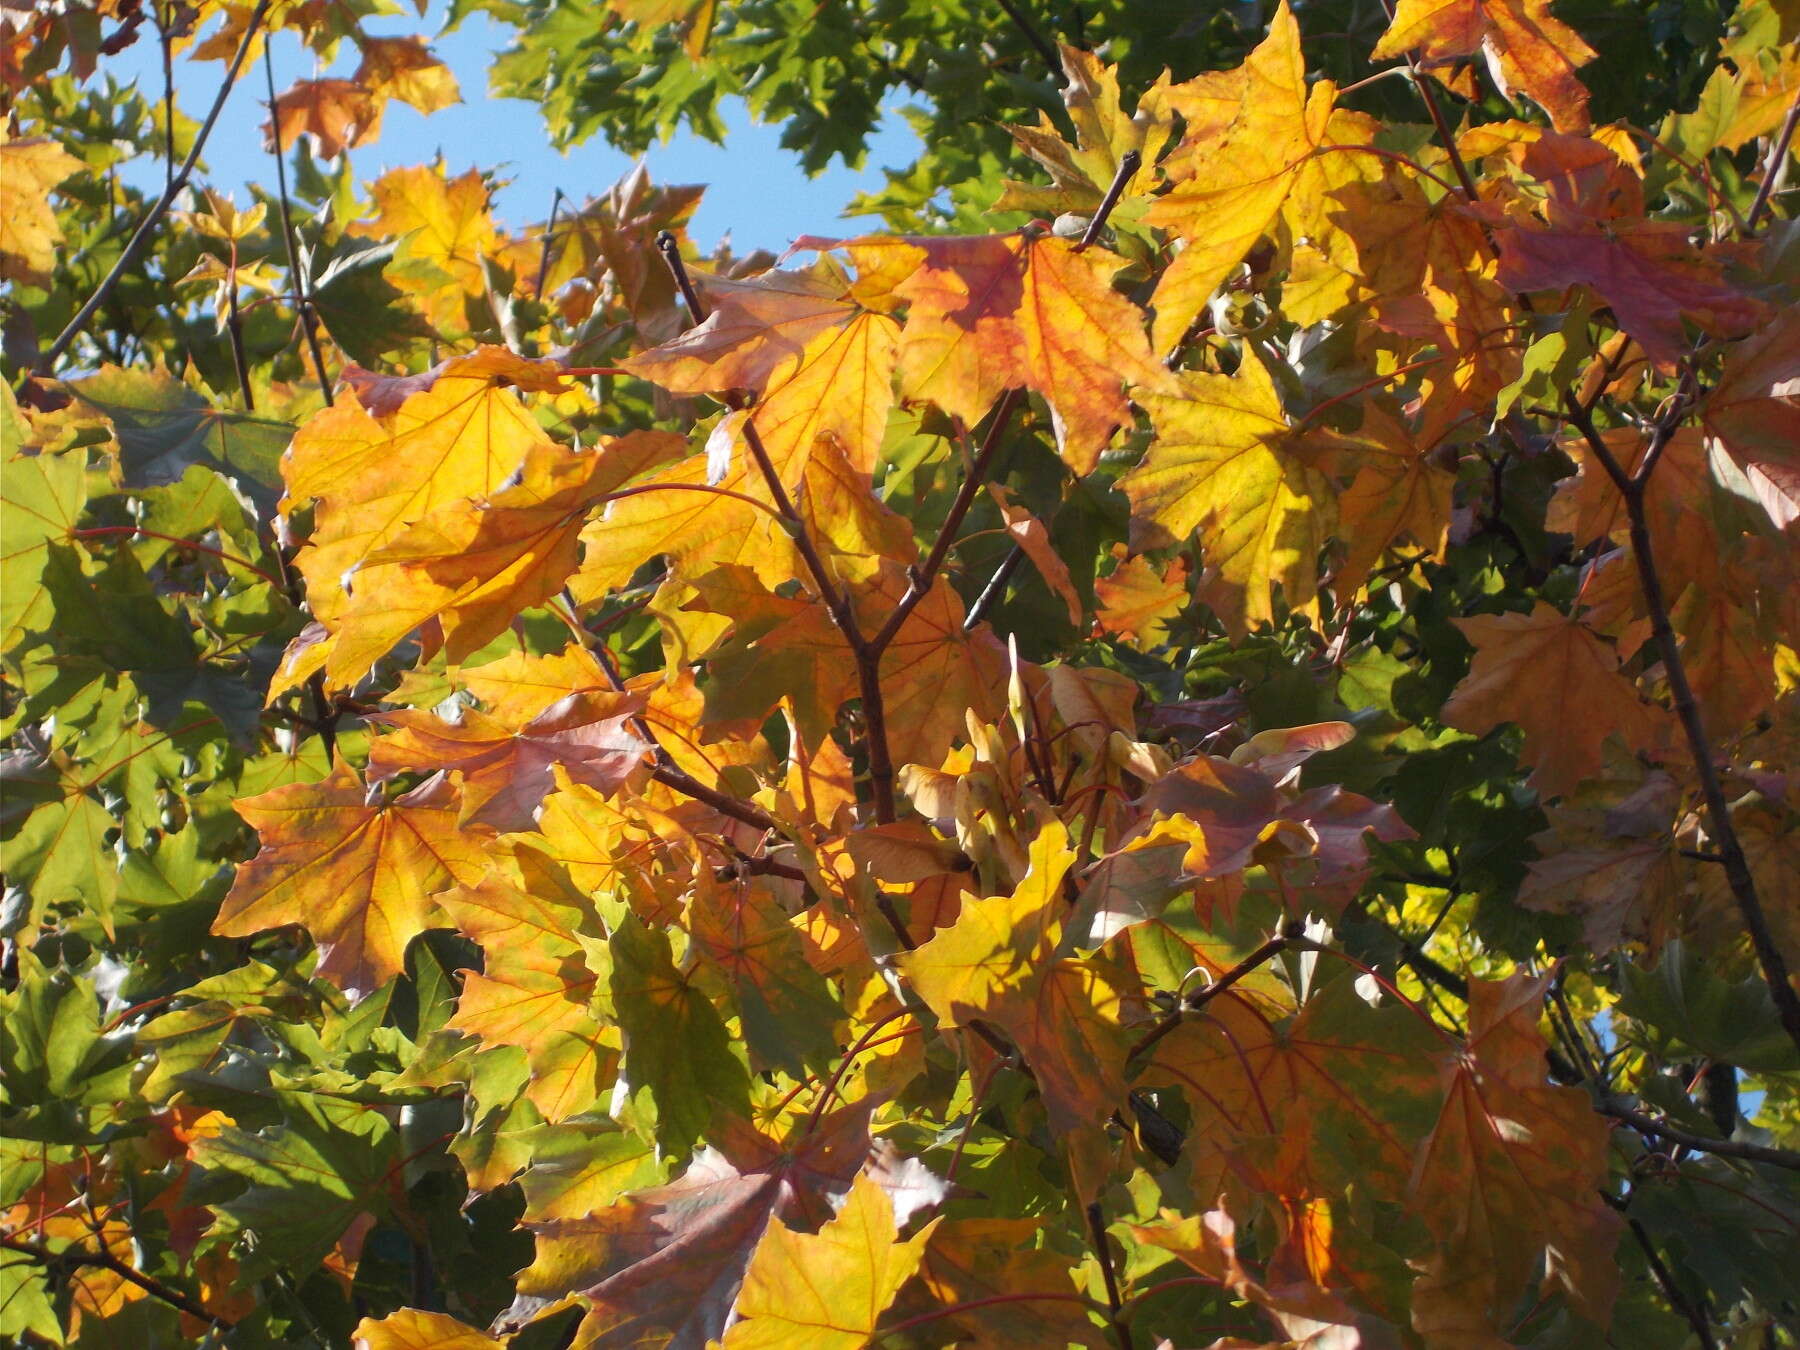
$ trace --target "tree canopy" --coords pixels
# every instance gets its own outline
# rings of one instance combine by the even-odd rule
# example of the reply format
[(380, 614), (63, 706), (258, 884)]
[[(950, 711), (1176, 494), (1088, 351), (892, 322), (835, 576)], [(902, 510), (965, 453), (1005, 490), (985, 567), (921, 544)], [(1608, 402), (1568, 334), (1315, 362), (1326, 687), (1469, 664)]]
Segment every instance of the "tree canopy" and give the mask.
[[(1800, 1345), (1800, 223), (1792, 180), (1800, 102), (1800, 6), (1792, 0), (1281, 0), (1222, 4), (759, 0), (470, 0), (515, 35), (491, 66), (493, 91), (539, 102), (548, 138), (643, 148), (678, 126), (719, 135), (721, 100), (742, 97), (812, 169), (859, 158), (882, 116), (910, 118), (924, 149), (855, 206), (879, 231), (819, 229), (776, 258), (693, 236), (700, 187), (654, 183), (645, 170), (523, 226), (496, 217), (493, 174), (421, 163), (360, 181), (347, 160), (396, 100), (429, 114), (464, 96), (419, 20), (379, 0), (74, 1), (0, 10), (3, 332), (0, 842), (0, 1337), (28, 1346), (676, 1347), (1667, 1348)], [(243, 203), (208, 179), (207, 148), (261, 135), (270, 175)], [(326, 71), (279, 87), (265, 44), (294, 33)], [(112, 77), (133, 43), (159, 46), (166, 89)], [(267, 89), (261, 131), (219, 116), (240, 81)]]

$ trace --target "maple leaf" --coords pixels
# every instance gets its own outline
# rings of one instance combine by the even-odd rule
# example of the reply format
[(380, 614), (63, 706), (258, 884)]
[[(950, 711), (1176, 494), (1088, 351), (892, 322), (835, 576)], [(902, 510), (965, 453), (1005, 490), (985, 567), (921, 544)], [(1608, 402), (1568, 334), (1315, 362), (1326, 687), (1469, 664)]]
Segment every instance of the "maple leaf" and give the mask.
[[(1067, 1298), (1075, 1290), (1070, 1264), (1062, 1254), (1036, 1245), (1047, 1224), (1040, 1218), (954, 1218), (942, 1218), (933, 1234), (919, 1269), (921, 1281), (939, 1307), (970, 1305), (950, 1318), (957, 1326), (967, 1328), (975, 1343), (998, 1350), (1034, 1350), (1050, 1344), (1087, 1344), (1094, 1329), (1085, 1309)], [(983, 1300), (1034, 1292), (1057, 1296), (1055, 1300), (1010, 1302), (983, 1308)]]
[(1189, 602), (1188, 571), (1187, 561), (1179, 556), (1168, 563), (1161, 576), (1148, 558), (1140, 554), (1124, 557), (1108, 575), (1097, 579), (1093, 585), (1098, 606), (1095, 618), (1101, 629), (1110, 634), (1133, 639), (1140, 650), (1153, 648), (1166, 638), (1171, 622)]
[(578, 1292), (591, 1307), (580, 1334), (591, 1338), (657, 1335), (679, 1344), (701, 1346), (724, 1332), (751, 1257), (773, 1219), (790, 1228), (815, 1228), (830, 1219), (832, 1202), (848, 1190), (868, 1153), (868, 1103), (834, 1110), (784, 1143), (743, 1126), (731, 1126), (698, 1153), (680, 1177), (666, 1185), (629, 1194), (615, 1204), (584, 1217), (530, 1223), (537, 1238), (536, 1260), (519, 1275), (520, 1311), (528, 1311), (536, 1302)]
[(416, 36), (374, 37), (364, 36), (359, 43), (362, 58), (353, 79), (378, 100), (396, 99), (411, 106), (421, 113), (429, 114), (462, 101), (457, 81), (446, 65), (433, 55), (423, 39)]
[(520, 612), (554, 598), (578, 565), (578, 537), (590, 509), (612, 491), (679, 454), (683, 439), (665, 432), (634, 432), (588, 451), (567, 450), (546, 441), (527, 445), (524, 461), (497, 491), (437, 508), (368, 554), (349, 576), (350, 602), (335, 618), (327, 675), (334, 683), (353, 681), (414, 630), (435, 619), (441, 626), (446, 659), (457, 663), (502, 634)]
[(1584, 942), (1595, 952), (1611, 952), (1627, 941), (1642, 943), (1653, 956), (1677, 930), (1687, 881), (1675, 840), (1667, 827), (1680, 796), (1666, 774), (1655, 774), (1629, 796), (1608, 809), (1566, 803), (1549, 811), (1552, 828), (1532, 838), (1541, 857), (1527, 864), (1527, 875), (1519, 891), (1519, 903), (1533, 909), (1574, 915), (1582, 921)]
[(1141, 164), (1122, 187), (1122, 199), (1141, 197), (1153, 190), (1158, 180), (1156, 162), (1174, 127), (1168, 101), (1169, 81), (1166, 72), (1140, 101), (1136, 117), (1122, 108), (1117, 70), (1090, 53), (1064, 44), (1059, 47), (1065, 82), (1062, 100), (1077, 134), (1075, 146), (1064, 141), (1048, 115), (1040, 114), (1038, 126), (1006, 125), (1006, 129), (1022, 150), (1050, 172), (1053, 187), (1045, 188), (1008, 181), (994, 210), (1022, 210), (1044, 215), (1071, 213), (1092, 215), (1117, 174), (1124, 154), (1137, 151)]
[(899, 1241), (893, 1207), (882, 1188), (866, 1176), (858, 1176), (839, 1212), (814, 1235), (792, 1231), (777, 1217), (772, 1219), (753, 1253), (734, 1309), (737, 1319), (723, 1337), (723, 1350), (773, 1350), (798, 1343), (824, 1350), (856, 1350), (869, 1342), (884, 1312), (917, 1269), (938, 1220), (933, 1220), (907, 1241)]
[(1156, 311), (1151, 344), (1158, 353), (1173, 350), (1217, 288), (1279, 219), (1286, 218), (1296, 236), (1324, 236), (1329, 229), (1322, 215), (1331, 192), (1364, 174), (1356, 156), (1322, 147), (1363, 145), (1372, 139), (1372, 119), (1335, 108), (1336, 87), (1328, 80), (1307, 88), (1299, 30), (1286, 1), (1281, 0), (1265, 37), (1229, 80), (1200, 76), (1201, 89), (1184, 95), (1182, 85), (1169, 91), (1179, 110), (1192, 115), (1186, 137), (1163, 165), (1173, 187), (1145, 210), (1145, 223), (1170, 229), (1186, 243), (1159, 280), (1151, 304)]
[(885, 286), (910, 307), (899, 338), (898, 375), (904, 397), (927, 400), (973, 427), (1007, 388), (1020, 384), (1039, 392), (1050, 405), (1059, 452), (1077, 473), (1091, 472), (1114, 429), (1130, 420), (1123, 384), (1165, 388), (1170, 376), (1152, 357), (1139, 310), (1110, 285), (1125, 260), (1099, 248), (1079, 250), (1074, 242), (1032, 229), (1005, 235), (934, 237), (867, 237), (846, 241), (802, 240), (807, 247), (847, 247), (863, 283)]
[(1046, 526), (1027, 509), (1012, 502), (1004, 489), (996, 484), (988, 484), (988, 490), (1001, 512), (1006, 531), (1038, 570), (1051, 592), (1065, 603), (1071, 624), (1080, 628), (1084, 607), (1071, 579), (1066, 562), (1057, 552)]
[(1582, 131), (1588, 128), (1588, 92), (1574, 72), (1596, 56), (1577, 33), (1550, 14), (1551, 0), (1399, 0), (1389, 25), (1371, 55), (1372, 60), (1390, 59), (1415, 50), (1426, 65), (1452, 62), (1483, 52), (1487, 57), (1490, 71), (1504, 94), (1516, 88), (1544, 108), (1558, 131)]
[[(318, 500), (313, 534), (295, 561), (308, 583), (309, 608), (328, 631), (335, 627), (355, 603), (343, 579), (376, 551), (437, 510), (498, 490), (534, 449), (555, 459), (553, 444), (509, 387), (554, 378), (545, 369), (492, 348), (444, 363), (428, 386), (408, 391), (391, 414), (374, 417), (354, 399), (344, 399), (313, 417), (296, 434), (281, 464), (290, 502)], [(330, 645), (312, 651), (304, 668), (290, 661), (271, 689), (273, 694), (299, 681), (330, 658)]]
[(1657, 729), (1656, 711), (1641, 701), (1632, 682), (1620, 673), (1618, 652), (1583, 624), (1539, 600), (1530, 614), (1509, 613), (1453, 620), (1477, 650), (1468, 675), (1457, 685), (1439, 716), (1446, 724), (1481, 735), (1506, 721), (1515, 723), (1526, 733), (1522, 759), (1534, 766), (1529, 780), (1544, 796), (1566, 795), (1601, 768), (1603, 742), (1615, 733), (1628, 748), (1647, 744)]
[(604, 942), (597, 916), (576, 898), (541, 885), (524, 889), (495, 872), (476, 885), (453, 888), (437, 897), (447, 921), (482, 948), (485, 958), (482, 971), (465, 971), (456, 1013), (447, 1026), (493, 1044), (518, 1046), (525, 1050), (533, 1073), (526, 1092), (547, 1121), (557, 1121), (592, 1105), (607, 1083), (603, 1075), (617, 1064), (616, 1039), (611, 1047), (601, 1045), (589, 1004), (604, 973)]
[(385, 274), (394, 285), (419, 297), (432, 326), (444, 334), (466, 331), (463, 298), (485, 293), (482, 258), (494, 250), (500, 238), (489, 212), (489, 187), (475, 169), (450, 180), (440, 166), (392, 169), (370, 185), (375, 217), (350, 224), (349, 234), (383, 240), (399, 239), (394, 261), (420, 264), (422, 268), (392, 267)]
[(0, 129), (0, 175), (8, 184), (5, 212), (0, 213), (0, 278), (35, 286), (48, 285), (62, 234), (48, 197), (51, 190), (85, 166), (50, 137), (18, 138)]
[(433, 923), (435, 896), (455, 884), (479, 881), (487, 866), (482, 837), (461, 825), (456, 792), (444, 778), (433, 778), (406, 795), (385, 803), (342, 762), (319, 783), (293, 784), (235, 802), (235, 810), (261, 837), (257, 856), (240, 866), (211, 931), (223, 937), (249, 937), (271, 928), (297, 923), (308, 930), (320, 950), (316, 974), (357, 999), (403, 971), (406, 945)]
[(1800, 317), (1789, 309), (1753, 336), (1730, 349), (1722, 375), (1701, 406), (1702, 421), (1709, 443), (1718, 445), (1742, 470), (1756, 496), (1778, 528), (1787, 531), (1800, 516), (1800, 419)]
[(1465, 1344), (1486, 1343), (1543, 1260), (1543, 1286), (1562, 1289), (1588, 1321), (1604, 1326), (1618, 1283), (1612, 1250), (1622, 1223), (1598, 1195), (1607, 1174), (1607, 1125), (1592, 1109), (1586, 1091), (1545, 1083), (1545, 1041), (1536, 1024), (1552, 973), (1535, 976), (1522, 973), (1502, 982), (1470, 981), (1469, 1048), (1440, 1056), (1446, 1078), (1443, 1110), (1419, 1152), (1409, 1200), (1437, 1241), (1437, 1251), (1421, 1266), (1413, 1297), (1415, 1328), (1428, 1338), (1450, 1336)]
[(1281, 584), (1286, 602), (1295, 609), (1306, 609), (1317, 595), (1317, 557), (1334, 524), (1336, 508), (1332, 483), (1302, 444), (1294, 443), (1269, 371), (1249, 348), (1236, 376), (1182, 371), (1178, 392), (1137, 391), (1133, 396), (1150, 413), (1156, 433), (1145, 459), (1119, 482), (1133, 505), (1134, 549), (1182, 541), (1199, 526), (1204, 555), (1230, 588), (1236, 619), (1245, 624), (1273, 619), (1273, 586)]
[(1687, 227), (1664, 222), (1650, 222), (1628, 230), (1511, 228), (1495, 231), (1501, 247), (1498, 281), (1512, 289), (1529, 292), (1583, 285), (1591, 287), (1612, 310), (1618, 322), (1660, 367), (1672, 368), (1689, 346), (1681, 322), (1687, 317), (1707, 331), (1723, 336), (1742, 336), (1764, 315), (1762, 304), (1720, 279), (1719, 267), (1689, 244)]
[(1124, 1036), (1121, 1029), (1123, 980), (1103, 962), (1055, 956), (1067, 906), (1062, 884), (1072, 859), (1066, 829), (1054, 822), (1044, 826), (1030, 846), (1028, 874), (1011, 895), (965, 900), (954, 923), (899, 959), (914, 990), (945, 1025), (966, 1026), (973, 1019), (991, 1020), (1015, 1039), (1038, 1079), (1053, 1128), (1062, 1133), (1105, 1118), (1123, 1097)]
[(1317, 433), (1311, 443), (1338, 452), (1339, 468), (1354, 467), (1354, 479), (1338, 498), (1338, 535), (1346, 541), (1346, 556), (1333, 581), (1333, 590), (1342, 598), (1352, 597), (1366, 581), (1376, 561), (1408, 539), (1433, 559), (1442, 560), (1448, 541), (1456, 474), (1440, 465), (1409, 436), (1405, 428), (1377, 404), (1369, 404), (1364, 411), (1362, 426), (1354, 433)]
[(373, 94), (361, 80), (331, 78), (299, 81), (276, 98), (272, 120), (263, 126), (265, 149), (292, 145), (302, 136), (311, 137), (317, 156), (328, 159), (378, 139), (386, 99)]
[(504, 1350), (505, 1342), (446, 1315), (407, 1307), (380, 1319), (364, 1316), (352, 1332), (353, 1350)]

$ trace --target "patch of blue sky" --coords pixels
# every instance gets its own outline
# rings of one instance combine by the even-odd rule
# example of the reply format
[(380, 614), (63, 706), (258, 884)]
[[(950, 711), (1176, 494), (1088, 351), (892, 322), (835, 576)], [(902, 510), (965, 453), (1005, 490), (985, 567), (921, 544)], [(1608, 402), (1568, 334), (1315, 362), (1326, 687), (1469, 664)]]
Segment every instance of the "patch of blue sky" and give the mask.
[[(486, 73), (490, 55), (504, 45), (511, 30), (477, 11), (456, 30), (431, 41), (459, 82), (464, 102), (426, 117), (402, 103), (388, 105), (378, 140), (347, 152), (359, 180), (368, 181), (387, 169), (430, 161), (439, 154), (451, 175), (479, 167), (505, 180), (493, 199), (498, 217), (514, 229), (546, 217), (556, 188), (577, 202), (602, 192), (631, 169), (635, 158), (596, 137), (564, 153), (554, 148), (531, 101), (489, 97)], [(690, 229), (703, 250), (728, 234), (739, 252), (761, 247), (779, 251), (800, 234), (849, 232), (841, 213), (856, 194), (884, 186), (883, 167), (900, 168), (916, 157), (920, 142), (901, 116), (890, 114), (874, 135), (861, 170), (835, 164), (816, 177), (807, 177), (794, 153), (780, 146), (780, 127), (755, 123), (741, 100), (729, 100), (720, 107), (727, 130), (723, 145), (683, 131), (644, 155), (653, 182), (709, 186)], [(196, 182), (244, 197), (243, 184), (273, 182), (273, 168), (262, 138), (267, 90), (260, 65), (245, 69), (208, 144)], [(299, 78), (350, 75), (357, 59), (348, 43), (330, 68), (322, 67), (291, 33), (277, 33), (271, 45), (278, 91)], [(161, 52), (148, 25), (137, 42), (102, 65), (123, 83), (136, 79), (142, 92), (159, 105), (162, 91)], [(199, 118), (210, 105), (223, 69), (221, 62), (190, 63), (175, 63), (176, 98), (185, 114)], [(431, 31), (442, 14), (436, 5), (427, 20), (369, 21), (373, 33)], [(161, 185), (161, 164), (147, 159), (134, 163), (125, 176), (134, 186), (152, 190)]]

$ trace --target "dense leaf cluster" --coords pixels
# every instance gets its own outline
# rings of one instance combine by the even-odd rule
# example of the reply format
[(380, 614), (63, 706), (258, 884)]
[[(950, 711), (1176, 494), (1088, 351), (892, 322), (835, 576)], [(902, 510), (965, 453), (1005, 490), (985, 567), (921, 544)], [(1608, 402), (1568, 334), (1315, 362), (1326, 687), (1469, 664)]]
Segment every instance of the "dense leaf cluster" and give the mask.
[[(552, 136), (639, 145), (741, 93), (815, 166), (856, 155), (892, 94), (913, 98), (926, 149), (870, 206), (895, 233), (801, 239), (784, 259), (705, 251), (686, 229), (701, 190), (626, 179), (517, 233), (493, 217), (488, 178), (417, 165), (359, 184), (345, 161), (396, 98), (428, 113), (460, 95), (424, 38), (371, 32), (376, 3), (103, 4), (0, 12), (6, 392), (0, 393), (5, 902), (0, 908), (0, 1336), (28, 1345), (684, 1346), (1793, 1346), (1800, 1225), (1800, 574), (1800, 231), (1792, 205), (1800, 17), (1791, 1), (1428, 0), (1192, 5), (483, 3), (519, 31), (493, 78), (541, 100)], [(226, 90), (244, 78), (266, 85), (272, 188), (243, 206), (200, 185)], [(135, 41), (220, 80), (218, 100), (189, 107), (106, 79), (109, 57)], [(279, 89), (264, 40), (281, 29), (356, 67)], [(126, 162), (157, 164), (161, 192), (120, 188)]]

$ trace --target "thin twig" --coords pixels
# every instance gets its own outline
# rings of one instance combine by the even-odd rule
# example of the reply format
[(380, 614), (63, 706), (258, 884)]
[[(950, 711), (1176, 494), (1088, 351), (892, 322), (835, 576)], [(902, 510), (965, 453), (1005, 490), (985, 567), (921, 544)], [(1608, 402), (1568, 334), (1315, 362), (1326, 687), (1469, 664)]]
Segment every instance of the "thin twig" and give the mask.
[(1628, 513), (1631, 548), (1652, 629), (1678, 718), (1683, 728), (1707, 807), (1710, 832), (1767, 986), (1788, 1036), (1800, 1048), (1800, 996), (1794, 989), (1783, 954), (1774, 941), (1756, 884), (1734, 824), (1671, 620), (1652, 549), (1645, 502), (1649, 470), (1687, 412), (1694, 386), (1691, 380), (1673, 398), (1651, 432), (1651, 441), (1638, 472), (1627, 475), (1597, 430), (1591, 415), (1566, 389), (1562, 400), (1571, 420), (1623, 498)]
[(300, 264), (296, 233), (293, 226), (287, 184), (270, 44), (265, 41), (263, 59), (271, 122), (272, 149), (277, 175), (279, 213), (293, 290), (296, 319), (309, 350), (324, 403), (328, 408), (334, 404), (332, 388), (317, 335), (317, 320), (310, 292), (310, 284)]
[(1642, 1223), (1628, 1213), (1630, 1197), (1616, 1198), (1602, 1191), (1601, 1198), (1607, 1205), (1625, 1217), (1628, 1226), (1638, 1244), (1652, 1275), (1671, 1307), (1688, 1322), (1703, 1350), (1717, 1350), (1717, 1343), (1713, 1335), (1710, 1319), (1702, 1309), (1695, 1307), (1676, 1281), (1655, 1247)]
[(1095, 243), (1105, 226), (1108, 218), (1123, 194), (1126, 187), (1141, 165), (1143, 157), (1138, 149), (1129, 149), (1121, 155), (1113, 178), (1081, 238), (1071, 251), (1079, 253), (1084, 251)]
[(1056, 49), (1036, 28), (1013, 0), (997, 0), (998, 4), (1019, 31), (1036, 50), (1049, 68), (1053, 78), (1060, 79), (1064, 73), (1060, 56)]
[(1109, 1311), (1108, 1319), (1118, 1350), (1134, 1350), (1129, 1323), (1123, 1313), (1123, 1306), (1111, 1251), (1107, 1238), (1105, 1220), (1100, 1201), (1096, 1200), (1086, 1206), (1085, 1213), (1093, 1247), (1100, 1264)]
[(1790, 107), (1765, 163), (1762, 181), (1744, 221), (1744, 233), (1754, 234), (1761, 216), (1768, 207), (1777, 179), (1785, 166), (1787, 153), (1796, 132), (1796, 126), (1800, 121), (1800, 93)]
[(0, 1247), (30, 1257), (47, 1267), (88, 1267), (108, 1270), (172, 1307), (207, 1322), (216, 1322), (227, 1328), (234, 1326), (235, 1321), (215, 1313), (193, 1298), (153, 1277), (145, 1274), (108, 1252), (73, 1246), (57, 1251), (35, 1242), (9, 1236), (0, 1236)]
[(972, 631), (981, 621), (1003, 591), (1008, 580), (1025, 556), (1022, 546), (1015, 544), (1009, 551), (987, 584), (970, 607), (965, 617), (963, 628), (965, 632)]
[(1746, 1142), (1698, 1135), (1618, 1103), (1603, 1100), (1595, 1107), (1600, 1113), (1629, 1125), (1643, 1133), (1658, 1136), (1672, 1143), (1701, 1152), (1800, 1171), (1800, 1152)]
[(1196, 1011), (1264, 965), (1302, 935), (1298, 924), (1290, 924), (1283, 932), (1268, 940), (1207, 986), (1179, 1000), (1176, 1007), (1161, 1018), (1127, 1053), (1126, 1063), (1139, 1058), (1177, 1027), (1188, 1013)]
[[(45, 352), (40, 356), (32, 369), (38, 374), (48, 374), (107, 299), (143, 249), (185, 185), (236, 82), (245, 59), (271, 1), (258, 0), (248, 19), (242, 38), (213, 103), (181, 167), (137, 227), (110, 271)], [(27, 372), (21, 379), (21, 388), (32, 372)]]
[(534, 294), (541, 302), (550, 265), (555, 228), (559, 211), (564, 195), (560, 187), (556, 187), (553, 198), (552, 209), (546, 224)]

